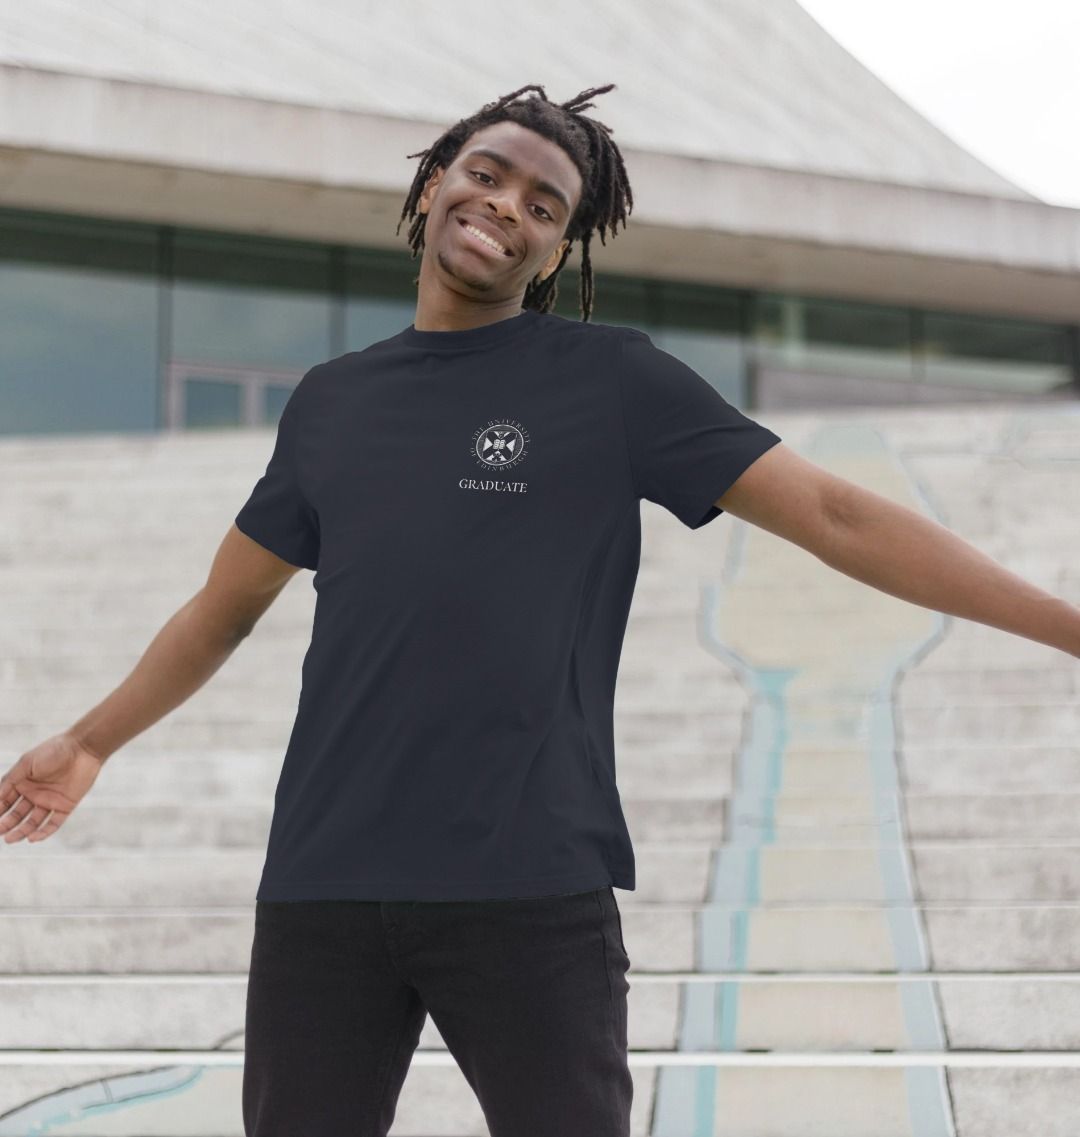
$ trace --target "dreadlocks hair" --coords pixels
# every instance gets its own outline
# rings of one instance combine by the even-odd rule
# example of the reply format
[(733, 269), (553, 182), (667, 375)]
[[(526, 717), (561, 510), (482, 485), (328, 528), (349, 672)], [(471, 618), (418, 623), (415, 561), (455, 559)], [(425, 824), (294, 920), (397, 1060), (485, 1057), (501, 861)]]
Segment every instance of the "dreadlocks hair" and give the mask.
[[(606, 226), (614, 239), (620, 220), (625, 230), (627, 216), (633, 209), (633, 198), (622, 157), (608, 126), (580, 113), (595, 104), (584, 101), (615, 88), (615, 84), (585, 90), (566, 103), (556, 104), (547, 99), (543, 86), (529, 84), (483, 106), (480, 111), (455, 123), (430, 148), (406, 156), (422, 158), (403, 208), (396, 232), (407, 218), (415, 218), (407, 234), (413, 260), (423, 249), (427, 215), (418, 211), (419, 199), (435, 167), (448, 168), (470, 136), (480, 129), (506, 119), (519, 123), (561, 146), (573, 160), (582, 178), (581, 199), (563, 234), (569, 242), (556, 269), (545, 280), (531, 280), (524, 294), (523, 307), (549, 313), (558, 298), (557, 280), (576, 239), (582, 240), (580, 306), (583, 322), (590, 320), (594, 295), (590, 245), (593, 228), (598, 231), (603, 245)], [(526, 98), (519, 97), (529, 90), (539, 94)]]

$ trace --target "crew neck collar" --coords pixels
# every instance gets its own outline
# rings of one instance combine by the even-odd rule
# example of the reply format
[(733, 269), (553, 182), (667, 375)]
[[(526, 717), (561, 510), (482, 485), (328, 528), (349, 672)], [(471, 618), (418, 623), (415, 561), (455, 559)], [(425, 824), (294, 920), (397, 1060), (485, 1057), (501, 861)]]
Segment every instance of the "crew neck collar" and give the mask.
[(431, 350), (453, 350), (480, 347), (504, 341), (529, 329), (541, 315), (536, 309), (525, 309), (518, 315), (468, 329), (445, 331), (417, 330), (414, 323), (398, 334), (401, 342), (408, 346), (421, 347)]

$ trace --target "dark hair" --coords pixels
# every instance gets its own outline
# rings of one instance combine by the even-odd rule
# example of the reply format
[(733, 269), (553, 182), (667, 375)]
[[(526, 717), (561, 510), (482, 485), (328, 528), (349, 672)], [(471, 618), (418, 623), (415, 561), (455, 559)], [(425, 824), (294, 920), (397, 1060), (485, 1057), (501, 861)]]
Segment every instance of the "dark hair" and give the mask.
[[(436, 165), (446, 170), (472, 133), (498, 122), (511, 119), (560, 145), (574, 162), (582, 178), (581, 198), (563, 236), (570, 240), (555, 271), (542, 281), (534, 279), (526, 288), (522, 306), (542, 312), (551, 311), (558, 297), (557, 279), (576, 239), (582, 240), (582, 258), (580, 299), (582, 320), (587, 322), (591, 316), (594, 292), (589, 246), (593, 228), (598, 230), (603, 245), (605, 225), (615, 238), (619, 220), (626, 228), (626, 218), (634, 203), (621, 154), (606, 125), (579, 113), (594, 104), (583, 101), (614, 89), (615, 84), (586, 90), (563, 104), (550, 103), (542, 86), (529, 84), (485, 106), (478, 112), (461, 120), (443, 134), (432, 147), (406, 157), (422, 157), (395, 232), (408, 217), (415, 218), (407, 234), (413, 260), (423, 248), (427, 214), (417, 212), (419, 198)], [(518, 99), (525, 91), (537, 91), (540, 95)]]

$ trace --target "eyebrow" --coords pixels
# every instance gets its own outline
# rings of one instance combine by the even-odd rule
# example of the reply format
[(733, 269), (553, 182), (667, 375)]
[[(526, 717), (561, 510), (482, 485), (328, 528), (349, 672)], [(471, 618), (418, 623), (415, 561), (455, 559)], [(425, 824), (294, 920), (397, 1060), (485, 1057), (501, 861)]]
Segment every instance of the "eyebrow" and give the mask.
[[(491, 160), (508, 172), (513, 173), (516, 168), (513, 162), (503, 154), (487, 148), (476, 148), (467, 153), (465, 158), (478, 157), (485, 157)], [(548, 194), (558, 200), (567, 212), (570, 212), (570, 204), (565, 194), (558, 188), (548, 181), (541, 179), (532, 179), (532, 184), (541, 191)]]

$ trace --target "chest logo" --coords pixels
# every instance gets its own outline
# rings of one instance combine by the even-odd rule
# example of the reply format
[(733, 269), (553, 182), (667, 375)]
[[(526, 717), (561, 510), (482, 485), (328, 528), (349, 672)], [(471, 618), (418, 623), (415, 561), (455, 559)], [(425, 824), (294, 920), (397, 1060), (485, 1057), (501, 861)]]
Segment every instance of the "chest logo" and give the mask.
[(488, 469), (497, 468), (508, 468), (518, 465), (526, 457), (529, 434), (518, 421), (510, 421), (491, 421), (484, 427), (475, 432), (473, 436), (473, 453), (479, 464)]

